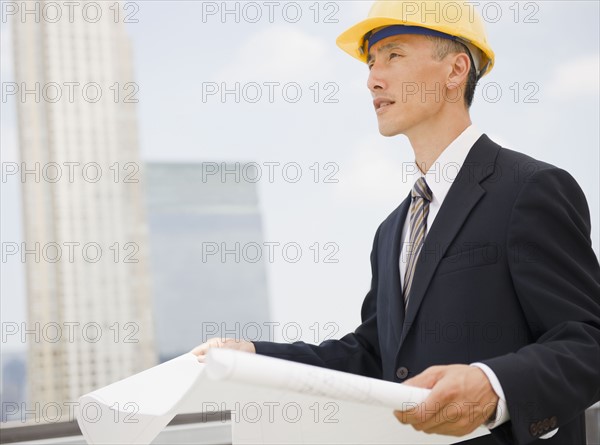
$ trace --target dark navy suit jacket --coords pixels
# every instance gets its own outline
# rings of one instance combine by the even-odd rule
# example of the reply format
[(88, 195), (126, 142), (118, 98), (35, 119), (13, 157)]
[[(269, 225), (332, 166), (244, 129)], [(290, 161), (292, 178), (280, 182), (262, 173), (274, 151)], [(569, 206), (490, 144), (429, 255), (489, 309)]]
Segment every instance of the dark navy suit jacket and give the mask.
[(552, 438), (538, 441), (544, 445), (585, 443), (584, 410), (600, 399), (600, 266), (591, 246), (589, 210), (583, 193), (576, 182), (567, 172), (519, 153), (500, 147), (484, 135), (473, 146), (427, 234), (415, 271), (408, 310), (404, 312), (399, 273), (401, 232), (410, 204), (409, 197), (381, 224), (376, 233), (371, 255), (372, 283), (362, 307), (362, 323), (355, 331), (338, 340), (328, 340), (319, 345), (255, 342), (257, 353), (398, 382), (417, 375), (432, 365), (483, 362), (495, 372), (505, 393), (511, 420), (491, 431), (498, 443), (529, 443), (558, 426), (560, 431)]

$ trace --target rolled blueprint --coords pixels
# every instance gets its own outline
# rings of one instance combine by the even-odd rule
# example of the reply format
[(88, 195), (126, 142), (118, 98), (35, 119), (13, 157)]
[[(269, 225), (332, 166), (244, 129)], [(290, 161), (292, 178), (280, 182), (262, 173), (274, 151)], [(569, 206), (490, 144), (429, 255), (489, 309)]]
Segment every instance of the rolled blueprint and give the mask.
[(209, 349), (205, 362), (207, 376), (215, 380), (226, 380), (280, 390), (383, 407), (401, 410), (407, 410), (424, 401), (430, 392), (429, 390), (319, 367), (260, 355), (219, 348)]

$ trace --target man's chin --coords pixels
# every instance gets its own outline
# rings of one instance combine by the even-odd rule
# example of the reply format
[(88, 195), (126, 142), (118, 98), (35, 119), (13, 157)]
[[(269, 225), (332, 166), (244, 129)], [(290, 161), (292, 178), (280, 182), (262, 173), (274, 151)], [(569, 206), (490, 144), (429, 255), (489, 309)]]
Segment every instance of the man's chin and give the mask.
[(379, 126), (379, 131), (381, 135), (386, 137), (390, 137), (398, 135), (402, 133), (401, 129), (394, 127), (380, 126), (382, 125)]

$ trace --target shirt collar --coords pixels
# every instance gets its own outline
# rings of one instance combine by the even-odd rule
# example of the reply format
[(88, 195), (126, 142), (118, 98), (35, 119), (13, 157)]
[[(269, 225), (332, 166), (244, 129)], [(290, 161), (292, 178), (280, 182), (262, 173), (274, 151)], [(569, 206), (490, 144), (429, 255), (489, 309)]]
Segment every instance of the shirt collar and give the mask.
[(410, 181), (411, 187), (419, 177), (424, 177), (433, 195), (433, 200), (437, 201), (441, 204), (443, 201), (462, 166), (471, 148), (483, 133), (474, 125), (470, 125), (454, 140), (447, 146), (429, 169), (424, 176), (417, 167), (411, 176)]

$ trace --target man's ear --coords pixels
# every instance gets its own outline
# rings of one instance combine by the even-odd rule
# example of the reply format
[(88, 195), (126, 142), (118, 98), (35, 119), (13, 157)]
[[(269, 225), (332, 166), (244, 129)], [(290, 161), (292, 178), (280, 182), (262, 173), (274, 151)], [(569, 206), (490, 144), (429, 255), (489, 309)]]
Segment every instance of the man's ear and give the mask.
[(446, 80), (446, 87), (452, 97), (456, 93), (456, 89), (460, 88), (461, 90), (460, 97), (463, 93), (468, 79), (471, 63), (469, 56), (464, 53), (456, 53), (449, 56), (453, 58), (451, 68), (452, 68)]

